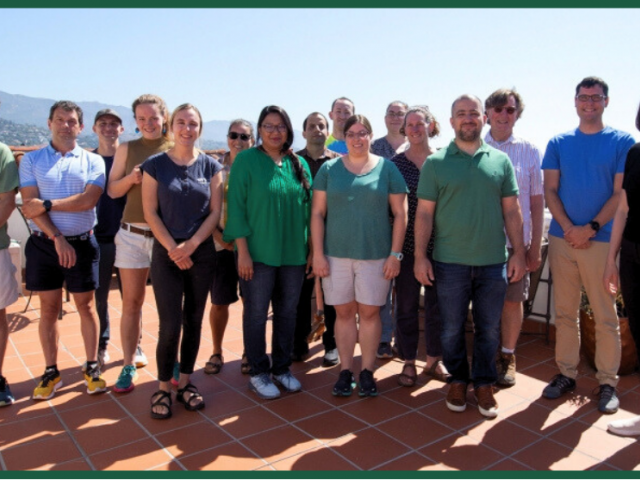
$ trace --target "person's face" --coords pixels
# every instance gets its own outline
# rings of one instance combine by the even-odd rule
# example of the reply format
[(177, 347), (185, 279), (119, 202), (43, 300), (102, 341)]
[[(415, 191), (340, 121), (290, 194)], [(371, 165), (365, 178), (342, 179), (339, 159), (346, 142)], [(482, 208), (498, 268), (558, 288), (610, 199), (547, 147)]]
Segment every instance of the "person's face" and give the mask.
[(276, 113), (269, 113), (264, 119), (260, 127), (260, 135), (262, 139), (263, 146), (267, 149), (280, 151), (287, 139), (287, 128), (282, 118)]
[(517, 103), (514, 96), (510, 95), (506, 104), (502, 106), (490, 108), (486, 113), (491, 127), (491, 133), (494, 138), (507, 138), (511, 136), (515, 124), (518, 118)]
[(314, 114), (307, 117), (305, 130), (303, 132), (303, 136), (306, 140), (308, 145), (324, 145), (329, 134), (327, 122), (323, 116), (316, 114)]
[(143, 137), (147, 139), (157, 139), (161, 137), (164, 126), (164, 119), (159, 106), (155, 104), (141, 104), (136, 107), (135, 116), (136, 125)]
[[(593, 87), (580, 87), (578, 94), (575, 99), (575, 105), (577, 113), (581, 121), (593, 122), (594, 121), (601, 121), (604, 110), (608, 105), (609, 99), (608, 98), (601, 98), (598, 100), (593, 100), (592, 95), (599, 95), (604, 97), (604, 92), (602, 86), (598, 85), (594, 85)], [(581, 96), (587, 96), (588, 97), (581, 100)]]
[(371, 140), (372, 135), (362, 123), (356, 123), (349, 128), (349, 129), (346, 133), (345, 138), (349, 155), (363, 156), (369, 153)]
[(450, 120), (451, 125), (454, 130), (457, 139), (466, 142), (471, 142), (475, 141), (480, 137), (481, 131), (486, 121), (486, 117), (482, 114), (482, 106), (477, 100), (467, 99), (462, 99), (457, 101), (452, 110), (452, 117)]
[(171, 127), (175, 143), (185, 146), (194, 146), (200, 135), (201, 123), (200, 118), (196, 111), (190, 108), (180, 111), (175, 114)]
[(124, 129), (118, 118), (112, 115), (102, 115), (95, 123), (92, 130), (96, 133), (100, 140), (105, 140), (114, 141), (118, 139), (119, 135), (123, 133)]
[(432, 130), (434, 125), (427, 123), (424, 114), (417, 112), (412, 112), (406, 117), (405, 134), (410, 144), (414, 145), (423, 144)]
[(354, 111), (354, 107), (352, 103), (348, 101), (344, 100), (339, 100), (335, 102), (332, 110), (329, 114), (330, 119), (334, 122), (334, 129), (336, 128), (340, 131), (342, 131), (347, 119), (353, 115)]
[(53, 113), (52, 119), (47, 121), (49, 129), (52, 133), (52, 140), (56, 143), (67, 143), (71, 141), (75, 141), (83, 129), (83, 125), (79, 121), (77, 113), (75, 110), (67, 111), (61, 108), (56, 108)]
[[(253, 146), (253, 140), (251, 137), (251, 131), (248, 126), (241, 124), (234, 124), (230, 129), (227, 138), (227, 142), (232, 159), (241, 151), (245, 150)], [(241, 139), (243, 135), (247, 139), (245, 140)]]
[(406, 114), (406, 110), (403, 105), (397, 104), (392, 104), (387, 110), (385, 117), (385, 121), (386, 127), (389, 133), (393, 133), (397, 134), (402, 126), (404, 121), (404, 117)]

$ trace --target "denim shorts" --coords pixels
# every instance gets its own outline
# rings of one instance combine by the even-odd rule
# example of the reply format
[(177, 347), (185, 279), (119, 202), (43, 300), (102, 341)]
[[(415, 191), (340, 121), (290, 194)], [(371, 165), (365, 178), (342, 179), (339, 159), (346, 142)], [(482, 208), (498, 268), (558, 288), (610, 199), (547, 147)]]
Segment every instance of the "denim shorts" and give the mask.
[(151, 255), (153, 243), (153, 238), (149, 237), (120, 228), (114, 239), (116, 247), (115, 267), (119, 268), (138, 269), (149, 268), (151, 263)]
[(76, 293), (81, 293), (95, 290), (99, 284), (99, 247), (95, 235), (89, 235), (84, 239), (70, 240), (69, 244), (73, 247), (76, 253), (76, 264), (70, 268), (65, 268), (60, 265), (58, 255), (53, 241), (43, 237), (31, 235), (28, 240), (25, 248), (26, 264), (25, 286), (27, 290), (36, 291), (48, 291), (62, 288), (64, 281), (69, 292)]

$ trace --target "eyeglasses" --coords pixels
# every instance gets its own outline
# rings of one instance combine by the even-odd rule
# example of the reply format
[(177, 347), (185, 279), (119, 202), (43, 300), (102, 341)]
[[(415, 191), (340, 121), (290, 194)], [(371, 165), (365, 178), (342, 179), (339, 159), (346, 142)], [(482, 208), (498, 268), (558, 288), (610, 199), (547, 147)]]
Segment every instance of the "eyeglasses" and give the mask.
[(348, 132), (347, 131), (346, 138), (351, 140), (356, 138), (361, 139), (363, 139), (367, 137), (367, 136), (371, 133), (365, 130), (363, 130), (359, 132)]
[(508, 107), (493, 107), (494, 111), (499, 114), (500, 113), (504, 110), (510, 115), (515, 113), (517, 110), (517, 108), (515, 107), (510, 106)]
[(404, 118), (406, 114), (406, 112), (398, 112), (388, 111), (385, 115), (391, 118), (395, 117), (400, 118)]
[(239, 138), (243, 141), (247, 141), (251, 138), (250, 135), (244, 133), (230, 132), (228, 134), (229, 139), (233, 140), (237, 140)]
[(267, 124), (263, 124), (262, 127), (267, 133), (271, 133), (275, 131), (276, 130), (281, 133), (287, 132), (287, 128), (286, 125), (282, 124), (277, 125)]
[(600, 102), (606, 99), (607, 97), (603, 95), (599, 94), (595, 94), (589, 95), (585, 94), (581, 94), (576, 96), (577, 99), (581, 102), (587, 102), (590, 100), (595, 103)]

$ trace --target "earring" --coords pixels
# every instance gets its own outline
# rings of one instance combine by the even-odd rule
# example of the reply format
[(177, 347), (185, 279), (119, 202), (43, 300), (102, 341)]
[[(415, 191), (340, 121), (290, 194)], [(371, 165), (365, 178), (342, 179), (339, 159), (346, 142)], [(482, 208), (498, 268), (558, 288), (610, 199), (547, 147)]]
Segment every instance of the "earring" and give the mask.
[(166, 126), (164, 126), (162, 132), (164, 134), (166, 134), (167, 131)]
[(140, 133), (139, 127), (138, 129), (136, 126), (135, 131), (136, 134)]

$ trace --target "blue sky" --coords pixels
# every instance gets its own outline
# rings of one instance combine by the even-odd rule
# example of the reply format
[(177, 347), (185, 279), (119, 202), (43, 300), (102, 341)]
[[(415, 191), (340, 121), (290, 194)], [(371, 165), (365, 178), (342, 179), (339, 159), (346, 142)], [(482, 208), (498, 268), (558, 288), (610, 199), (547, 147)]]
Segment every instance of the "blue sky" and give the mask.
[(385, 135), (383, 116), (387, 103), (398, 98), (410, 104), (428, 104), (444, 128), (435, 145), (443, 145), (453, 136), (449, 123), (451, 101), (461, 93), (474, 93), (483, 99), (498, 87), (517, 87), (527, 106), (515, 130), (544, 149), (549, 137), (578, 125), (573, 103), (574, 87), (584, 76), (601, 75), (610, 85), (610, 102), (604, 122), (640, 137), (633, 124), (640, 99), (640, 62), (636, 59), (640, 9), (603, 9), (339, 9), (110, 9), (0, 9), (3, 28), (0, 43), (0, 90), (29, 96), (128, 105), (141, 93), (157, 93), (165, 99), (171, 108), (188, 101), (199, 107), (206, 121), (244, 117), (254, 121), (265, 104), (279, 104), (287, 110), (298, 130), (306, 114), (316, 110), (327, 113), (334, 98), (344, 95), (354, 100), (357, 110), (372, 121), (375, 136)]

